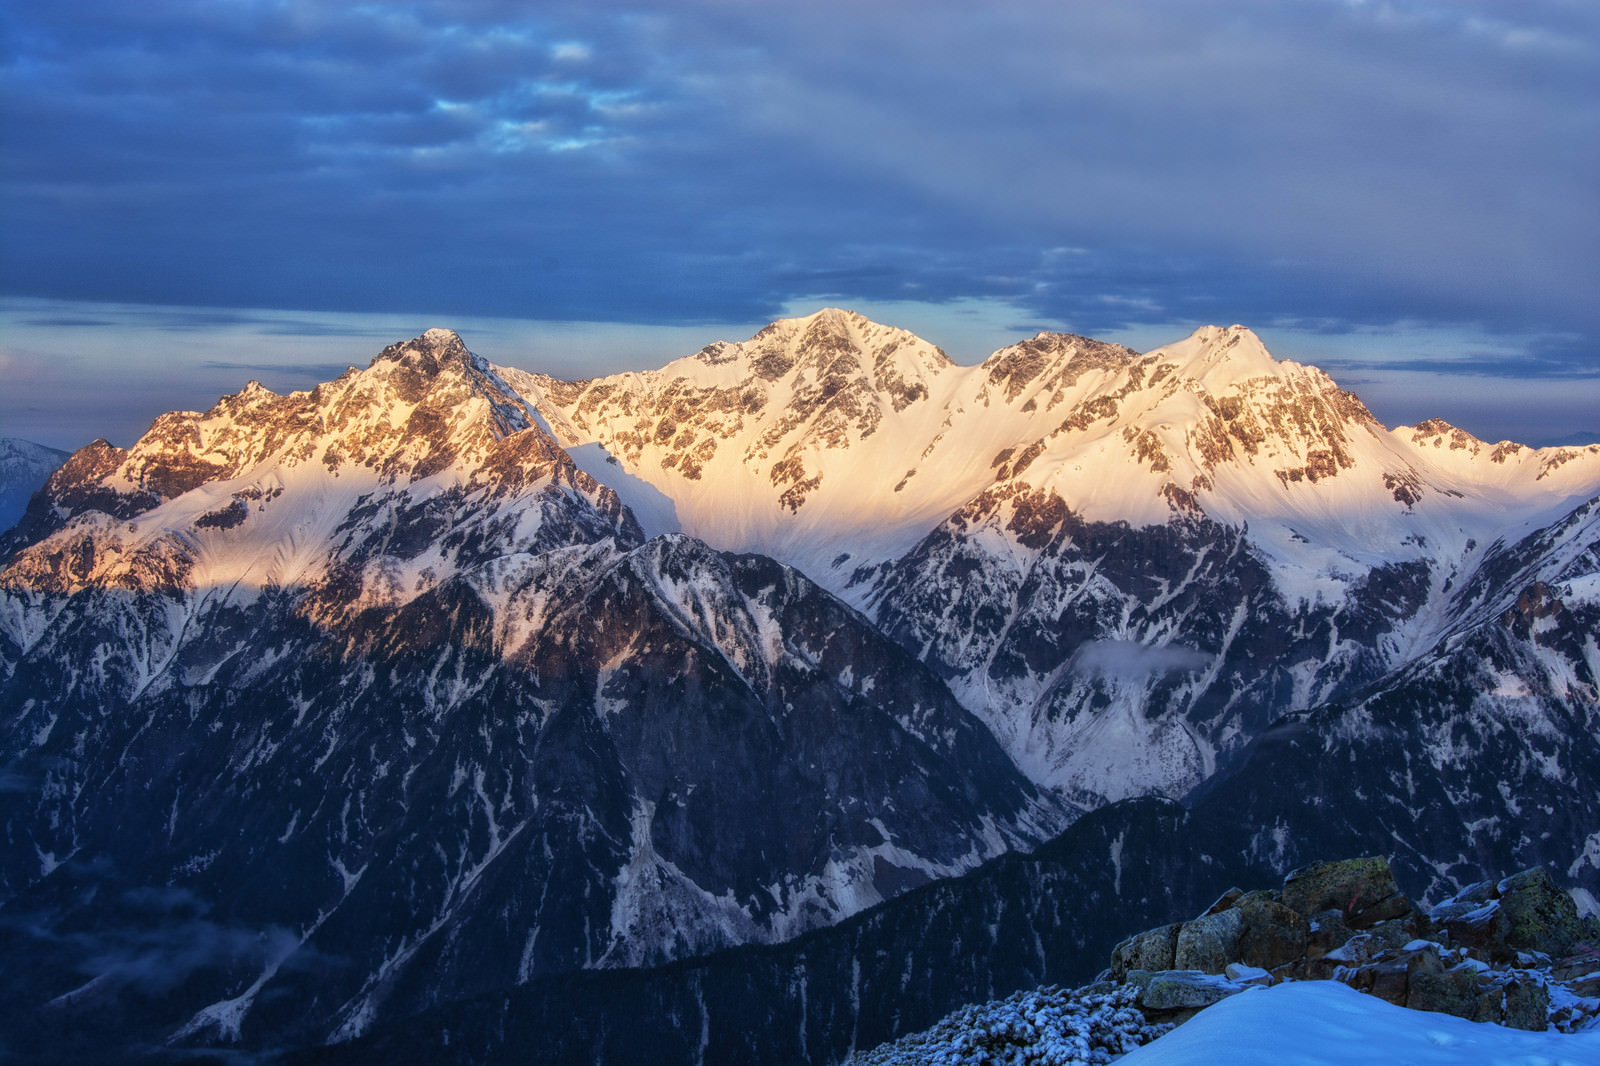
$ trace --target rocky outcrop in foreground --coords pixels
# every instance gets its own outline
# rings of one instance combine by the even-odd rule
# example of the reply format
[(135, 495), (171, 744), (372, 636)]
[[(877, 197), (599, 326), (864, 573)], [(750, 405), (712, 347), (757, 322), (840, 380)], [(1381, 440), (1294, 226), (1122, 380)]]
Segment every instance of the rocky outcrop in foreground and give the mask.
[(1425, 911), (1399, 890), (1386, 858), (1370, 857), (1312, 864), (1290, 874), (1280, 889), (1246, 892), (1234, 887), (1196, 918), (1148, 930), (1117, 944), (1102, 980), (1074, 991), (1051, 986), (959, 1010), (928, 1030), (853, 1057), (849, 1066), (898, 1066), (911, 1063), (963, 1064), (992, 1061), (1069, 1066), (1104, 1063), (1157, 1037), (1216, 1003), (1251, 987), (1287, 981), (1336, 980), (1397, 1005), (1528, 1030), (1573, 1032), (1600, 1025), (1600, 920), (1580, 917), (1573, 900), (1542, 867), (1471, 886)]
[(1141, 987), (1140, 1005), (1153, 1019), (1181, 1021), (1200, 1009), (1248, 986), (1288, 980), (1337, 980), (1401, 1006), (1531, 1030), (1583, 1028), (1600, 1013), (1600, 921), (1580, 918), (1571, 895), (1557, 886), (1546, 869), (1532, 868), (1502, 880), (1478, 882), (1425, 912), (1399, 890), (1386, 859), (1364, 858), (1312, 864), (1290, 874), (1280, 890), (1226, 892), (1206, 913), (1191, 920), (1146, 931), (1116, 946), (1108, 977)]

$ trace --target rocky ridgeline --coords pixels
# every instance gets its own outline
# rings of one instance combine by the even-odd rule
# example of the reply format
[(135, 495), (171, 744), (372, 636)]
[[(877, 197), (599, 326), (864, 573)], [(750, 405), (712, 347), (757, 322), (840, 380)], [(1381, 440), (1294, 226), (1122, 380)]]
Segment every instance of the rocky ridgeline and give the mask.
[(1582, 1028), (1600, 1015), (1600, 920), (1580, 917), (1572, 898), (1540, 867), (1500, 880), (1474, 884), (1425, 912), (1400, 891), (1385, 858), (1362, 858), (1313, 864), (1291, 873), (1280, 890), (1226, 892), (1208, 911), (1192, 920), (1148, 930), (1116, 946), (1106, 978), (1139, 987), (1138, 1003), (1151, 1020), (1183, 1021), (1199, 1010), (1248, 987), (1288, 980), (1337, 980), (1397, 1005), (1530, 1030)]
[(1076, 989), (1044, 987), (955, 1011), (929, 1029), (847, 1058), (846, 1066), (975, 1066), (1000, 1062), (1021, 1066), (1102, 1066), (1171, 1030), (1212, 1004), (1253, 987), (1295, 980), (1335, 980), (1398, 1005), (1528, 1030), (1573, 1032), (1600, 1023), (1600, 920), (1580, 918), (1572, 898), (1542, 868), (1472, 885), (1425, 912), (1400, 891), (1385, 858), (1362, 858), (1313, 864), (1291, 873), (1279, 891), (1228, 890), (1204, 915), (1132, 936), (1113, 949), (1112, 965), (1096, 983)]

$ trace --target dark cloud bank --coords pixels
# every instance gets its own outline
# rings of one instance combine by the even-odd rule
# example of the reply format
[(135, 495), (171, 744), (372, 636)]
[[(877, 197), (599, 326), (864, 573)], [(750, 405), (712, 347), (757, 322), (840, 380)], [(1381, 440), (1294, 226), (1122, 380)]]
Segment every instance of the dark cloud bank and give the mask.
[(403, 3), (11, 0), (3, 19), (0, 293), (32, 297), (355, 312), (427, 308), (461, 315), (661, 323), (764, 321), (795, 298), (940, 301), (992, 297), (1085, 334), (1152, 322), (1316, 321), (1332, 332), (1404, 321), (1471, 326), (1527, 344), (1524, 357), (1460, 362), (1466, 372), (1586, 376), (1600, 359), (1600, 89), (1600, 7), (1567, 3), (1163, 3), (1044, 5), (1029, 2), (760, 5), (708, 0), (662, 5), (465, 2)]

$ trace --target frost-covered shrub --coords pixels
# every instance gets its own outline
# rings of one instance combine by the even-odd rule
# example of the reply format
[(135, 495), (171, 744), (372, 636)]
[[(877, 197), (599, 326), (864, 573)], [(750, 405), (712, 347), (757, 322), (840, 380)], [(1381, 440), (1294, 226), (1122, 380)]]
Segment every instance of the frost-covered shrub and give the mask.
[(1051, 986), (1017, 993), (1003, 1000), (960, 1008), (929, 1029), (852, 1056), (846, 1066), (1100, 1066), (1170, 1030), (1171, 1025), (1149, 1025), (1135, 1005), (1138, 988), (1124, 985), (1111, 990), (1090, 993)]

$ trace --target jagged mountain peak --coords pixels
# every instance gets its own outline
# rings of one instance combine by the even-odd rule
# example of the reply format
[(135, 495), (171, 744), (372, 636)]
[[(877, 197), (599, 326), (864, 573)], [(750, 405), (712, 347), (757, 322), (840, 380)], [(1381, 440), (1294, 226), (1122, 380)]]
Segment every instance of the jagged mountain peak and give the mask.
[[(16, 438), (0, 437), (0, 492), (9, 491), (12, 486), (27, 487), (23, 499), (42, 484), (71, 457), (71, 453)], [(0, 529), (11, 523), (0, 518)], [(104, 440), (96, 444), (105, 445)]]
[(1410, 437), (1415, 444), (1456, 449), (1471, 449), (1482, 445), (1482, 441), (1468, 431), (1454, 425), (1442, 418), (1435, 417), (1421, 421), (1411, 428)]
[(1425, 420), (1410, 427), (1399, 427), (1392, 432), (1392, 436), (1439, 471), (1456, 474), (1471, 471), (1488, 472), (1491, 479), (1507, 489), (1542, 483), (1553, 490), (1585, 495), (1592, 493), (1600, 470), (1600, 445), (1543, 447), (1537, 448), (1507, 440), (1491, 443), (1481, 440), (1468, 431), (1437, 417)]
[(847, 334), (876, 325), (869, 319), (854, 310), (835, 307), (825, 307), (806, 315), (776, 320), (765, 329), (776, 332), (822, 330), (840, 334)]
[(797, 380), (827, 382), (830, 397), (848, 383), (858, 390), (895, 393), (911, 384), (912, 389), (954, 365), (942, 350), (905, 329), (876, 323), (857, 312), (835, 308), (825, 308), (806, 316), (775, 320), (744, 342), (719, 341), (686, 359), (675, 361), (649, 377), (661, 380), (683, 379), (702, 386), (774, 385)]
[(1069, 333), (1043, 332), (998, 351), (978, 366), (957, 366), (925, 340), (832, 307), (807, 316), (779, 320), (742, 343), (719, 343), (658, 370), (528, 393), (569, 445), (602, 446), (630, 477), (643, 480), (670, 499), (682, 529), (721, 548), (772, 553), (842, 592), (857, 569), (892, 556), (993, 485), (1006, 485), (1005, 496), (1046, 492), (1087, 517), (1152, 525), (1198, 509), (1237, 525), (1252, 511), (1320, 514), (1324, 506), (1303, 489), (1336, 478), (1401, 509), (1420, 496), (1428, 479), (1411, 468), (1411, 449), (1397, 454), (1369, 409), (1317, 368), (1274, 358), (1254, 332), (1242, 325), (1201, 327), (1182, 341), (1146, 353)]
[(1189, 339), (1196, 340), (1205, 345), (1230, 349), (1238, 349), (1239, 353), (1248, 356), (1265, 356), (1271, 358), (1259, 336), (1250, 327), (1236, 323), (1226, 327), (1215, 324), (1206, 324), (1195, 329), (1191, 334)]
[[(5, 545), (16, 580), (66, 589), (99, 583), (170, 587), (338, 587), (324, 599), (339, 603), (404, 602), (497, 545), (517, 551), (579, 528), (586, 539), (636, 540), (641, 534), (614, 494), (583, 474), (537, 421), (525, 400), (451, 330), (431, 330), (414, 340), (390, 346), (364, 370), (353, 369), (311, 390), (279, 395), (253, 381), (204, 412), (176, 411), (161, 415), (132, 447), (119, 450), (100, 440), (81, 450), (53, 477)], [(383, 527), (415, 512), (440, 537), (459, 531), (446, 545), (395, 537)], [(327, 579), (344, 567), (345, 585)]]
[[(1228, 327), (1205, 325), (1180, 342), (1150, 351), (1157, 375), (1171, 374), (1176, 379), (1189, 381), (1191, 389), (1209, 396), (1208, 405), (1214, 411), (1242, 404), (1255, 409), (1272, 425), (1271, 435), (1281, 435), (1292, 424), (1302, 433), (1312, 426), (1311, 437), (1326, 436), (1337, 442), (1382, 431), (1384, 427), (1356, 395), (1346, 390), (1319, 367), (1273, 356), (1257, 334), (1246, 326), (1236, 324)], [(1302, 444), (1315, 445), (1317, 441), (1308, 439)]]
[(998, 390), (1008, 404), (1030, 391), (1045, 399), (1048, 407), (1058, 404), (1083, 374), (1097, 370), (1113, 374), (1121, 373), (1141, 359), (1140, 353), (1124, 346), (1100, 341), (1070, 333), (1042, 331), (1031, 338), (998, 350), (976, 368), (988, 389)]
[(488, 363), (468, 349), (460, 336), (453, 330), (435, 327), (427, 330), (416, 338), (390, 345), (371, 361), (368, 367), (376, 367), (384, 363), (395, 363), (429, 375), (436, 374), (451, 366), (481, 371), (488, 370)]
[[(206, 412), (165, 415), (132, 450), (97, 443), (75, 455), (40, 509), (69, 521), (0, 570), (0, 702), (17, 710), (1, 756), (9, 833), (0, 846), (0, 886), (37, 914), (68, 899), (128, 899), (145, 884), (223, 911), (269, 953), (210, 963), (168, 1002), (156, 1039), (342, 1037), (443, 1001), (588, 967), (642, 965), (745, 941), (784, 938), (1035, 839), (1067, 809), (1152, 791), (1178, 796), (1251, 758), (1268, 785), (1329, 779), (1345, 811), (1481, 763), (1440, 797), (1414, 793), (1384, 833), (1444, 872), (1465, 833), (1499, 846), (1539, 831), (1578, 868), (1592, 853), (1593, 803), (1566, 819), (1563, 797), (1592, 795), (1596, 546), (1595, 503), (1549, 522), (1573, 493), (1600, 491), (1600, 450), (1498, 451), (1440, 421), (1390, 433), (1362, 431), (1365, 409), (1314, 368), (1272, 358), (1250, 330), (1211, 326), (1154, 353), (1044, 332), (966, 368), (910, 335), (831, 308), (656, 371), (570, 385), (488, 366), (449, 331), (431, 331), (314, 390), (281, 396), (253, 383)], [(108, 985), (61, 951), (70, 927), (127, 939), (122, 913), (84, 906), (15, 957), (47, 1020)], [(690, 531), (650, 540), (557, 446), (553, 433), (659, 478)], [(1277, 804), (1245, 808), (1254, 849), (1322, 846), (1316, 824), (1258, 821)], [(1283, 761), (1283, 714), (1313, 743), (1302, 771)], [(1143, 866), (1106, 835), (1116, 886)], [(1411, 837), (1442, 812), (1457, 839)], [(851, 607), (823, 589), (860, 588)]]
[(0, 463), (10, 463), (14, 462), (35, 463), (63, 460), (69, 454), (60, 450), (18, 438), (8, 437), (0, 437)]
[(890, 330), (901, 333), (906, 331), (876, 323), (854, 310), (835, 307), (825, 307), (809, 314), (774, 320), (755, 334), (752, 340), (771, 337), (801, 334), (817, 331), (850, 337), (871, 330)]
[(1116, 350), (1126, 353), (1129, 358), (1137, 358), (1140, 353), (1123, 345), (1103, 341), (1083, 335), (1065, 331), (1040, 330), (1032, 337), (1020, 344), (1065, 351), (1075, 351), (1083, 348)]
[(1213, 390), (1226, 388), (1240, 381), (1261, 377), (1285, 377), (1320, 371), (1288, 360), (1280, 360), (1270, 353), (1258, 335), (1246, 326), (1236, 324), (1228, 327), (1209, 325), (1200, 327), (1183, 340), (1154, 350), (1151, 354), (1172, 365), (1177, 375), (1194, 380)]
[(415, 340), (389, 346), (364, 370), (354, 369), (309, 391), (280, 395), (253, 381), (204, 412), (170, 412), (158, 417), (144, 436), (129, 449), (122, 474), (129, 484), (165, 500), (218, 477), (236, 477), (257, 464), (273, 462), (292, 467), (317, 459), (333, 471), (348, 462), (383, 470), (390, 476), (426, 474), (460, 453), (480, 453), (486, 444), (530, 425), (519, 397), (494, 375), (485, 361), (469, 352), (454, 332), (433, 329)]
[(1509, 440), (1490, 442), (1477, 437), (1469, 431), (1438, 417), (1432, 417), (1409, 427), (1399, 427), (1394, 431), (1418, 447), (1451, 452), (1459, 452), (1475, 457), (1486, 448), (1492, 449), (1490, 459), (1498, 463), (1521, 453), (1539, 454), (1558, 465), (1575, 459), (1600, 457), (1600, 444), (1581, 440), (1585, 435), (1577, 433), (1571, 443), (1531, 445)]
[(1226, 327), (1215, 324), (1206, 324), (1195, 329), (1191, 336), (1208, 343), (1236, 344), (1240, 342), (1252, 342), (1264, 350), (1264, 346), (1255, 332), (1247, 326), (1236, 323)]

